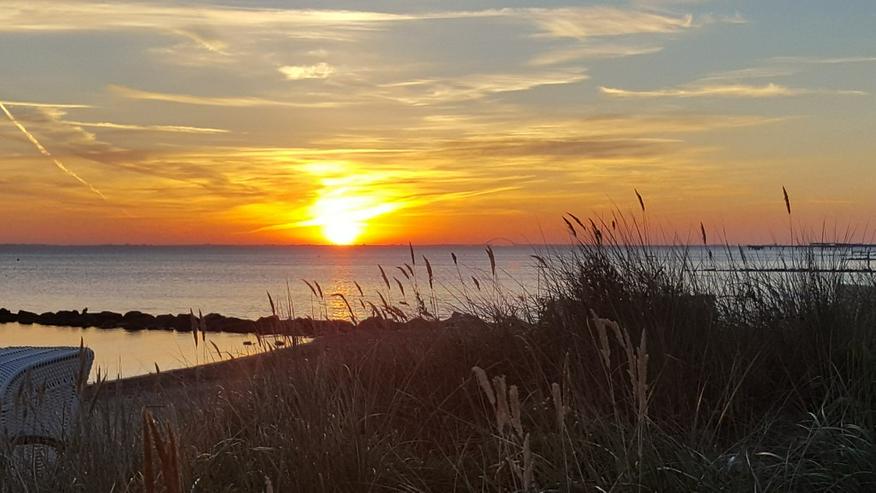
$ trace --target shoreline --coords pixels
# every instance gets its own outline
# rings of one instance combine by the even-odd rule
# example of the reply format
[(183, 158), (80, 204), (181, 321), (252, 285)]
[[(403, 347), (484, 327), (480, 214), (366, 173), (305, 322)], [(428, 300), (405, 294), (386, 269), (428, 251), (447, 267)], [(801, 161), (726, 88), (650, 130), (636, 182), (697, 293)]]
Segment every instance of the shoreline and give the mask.
[(268, 364), (296, 359), (306, 360), (319, 354), (363, 344), (367, 345), (402, 337), (409, 341), (431, 336), (428, 330), (423, 329), (443, 327), (461, 330), (474, 327), (473, 322), (482, 327), (490, 325), (474, 317), (465, 318), (419, 326), (413, 330), (358, 331), (350, 333), (322, 335), (306, 342), (270, 348), (258, 353), (168, 370), (112, 379), (107, 378), (87, 384), (84, 389), (83, 397), (90, 399), (137, 396), (142, 397), (161, 394), (180, 388), (194, 391), (209, 388), (212, 383), (225, 385), (259, 374)]
[(290, 357), (307, 357), (318, 351), (323, 350), (330, 341), (338, 340), (334, 337), (325, 336), (317, 340), (285, 347), (278, 347), (255, 354), (237, 357), (231, 359), (200, 364), (169, 370), (113, 379), (103, 379), (86, 385), (83, 395), (87, 398), (98, 398), (102, 395), (111, 396), (141, 395), (143, 393), (169, 389), (182, 386), (208, 384), (213, 381), (227, 383), (232, 380), (251, 375), (269, 360)]

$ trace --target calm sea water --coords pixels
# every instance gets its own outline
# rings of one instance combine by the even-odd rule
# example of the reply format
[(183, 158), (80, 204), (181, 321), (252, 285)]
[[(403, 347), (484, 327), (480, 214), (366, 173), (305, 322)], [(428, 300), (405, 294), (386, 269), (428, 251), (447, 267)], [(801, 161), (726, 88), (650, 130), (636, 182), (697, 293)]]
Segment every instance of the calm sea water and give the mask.
[[(34, 325), (0, 324), (0, 346), (79, 346), (80, 341), (93, 350), (95, 355), (91, 377), (92, 382), (98, 371), (112, 379), (119, 377), (128, 377), (155, 372), (157, 367), (163, 371), (224, 360), (234, 357), (243, 356), (265, 350), (254, 337), (246, 334), (210, 333), (205, 335), (206, 341), (195, 346), (191, 333), (178, 333), (167, 331), (128, 331), (121, 329), (109, 329), (57, 327)], [(263, 339), (262, 344), (270, 344), (271, 339)], [(220, 349), (218, 353), (213, 344)]]
[[(187, 313), (190, 309), (248, 318), (270, 315), (269, 292), (276, 301), (290, 298), (297, 316), (322, 316), (326, 308), (330, 317), (348, 318), (348, 310), (341, 299), (330, 294), (343, 293), (361, 315), (357, 282), (368, 299), (378, 302), (377, 290), (388, 294), (378, 266), (382, 266), (391, 285), (390, 295), (395, 302), (412, 301), (412, 282), (398, 268), (411, 263), (409, 247), (116, 247), (0, 246), (0, 306), (37, 312), (88, 308), (90, 312), (105, 310), (120, 312), (137, 310), (148, 313)], [(416, 265), (412, 265), (423, 296), (430, 294), (424, 257), (428, 258), (433, 269), (435, 294), (445, 305), (452, 302), (460, 277), (473, 286), (472, 275), (487, 283), (491, 278), (489, 261), (483, 247), (415, 247)], [(537, 252), (531, 247), (494, 247), (498, 275), (501, 284), (537, 288), (537, 270), (530, 255)], [(303, 280), (318, 283), (326, 298), (325, 308)], [(406, 291), (403, 297), (395, 279), (402, 283)], [(457, 255), (459, 271), (452, 261), (451, 253)]]
[[(411, 263), (409, 247), (118, 247), (0, 246), (0, 307), (39, 313), (69, 309), (124, 312), (134, 310), (155, 314), (199, 311), (254, 319), (272, 313), (267, 292), (287, 314), (289, 299), (296, 316), (349, 318), (349, 310), (337, 293), (344, 295), (359, 318), (366, 314), (358, 300), (368, 300), (379, 305), (378, 289), (393, 303), (406, 303), (414, 307), (413, 284), (398, 268)], [(163, 371), (218, 359), (214, 349), (195, 348), (190, 335), (163, 331), (139, 331), (64, 328), (0, 324), (0, 346), (25, 345), (78, 345), (81, 337), (96, 353), (96, 364), (111, 375), (131, 376), (152, 372), (156, 363)], [(442, 316), (448, 314), (463, 290), (477, 291), (471, 278), (478, 277), (485, 290), (492, 276), (487, 255), (482, 247), (415, 247), (417, 283), (431, 309), (433, 298)], [(529, 247), (494, 247), (498, 281), (509, 289), (538, 288), (537, 270), (530, 255), (537, 251)], [(240, 355), (256, 350), (243, 342), (255, 342), (252, 336), (231, 334), (208, 334), (208, 338), (225, 353)], [(430, 289), (424, 255), (432, 264), (434, 289)], [(325, 301), (314, 295), (303, 279), (322, 289)], [(378, 266), (383, 267), (392, 288), (387, 290)], [(459, 268), (452, 262), (451, 251), (457, 256)], [(361, 297), (355, 283), (359, 284), (366, 296)], [(397, 286), (403, 284), (405, 295)]]
[[(288, 299), (296, 316), (349, 318), (348, 306), (334, 293), (343, 294), (358, 317), (369, 314), (358, 301), (370, 301), (380, 306), (379, 291), (392, 303), (414, 307), (414, 279), (401, 271), (413, 266), (418, 287), (429, 308), (444, 316), (460, 305), (459, 299), (467, 294), (488, 297), (499, 291), (506, 295), (537, 294), (544, 288), (534, 255), (566, 254), (569, 247), (494, 247), (497, 275), (494, 283), (489, 260), (483, 247), (415, 247), (416, 266), (412, 264), (408, 247), (373, 246), (365, 247), (120, 247), (0, 246), (0, 308), (40, 312), (88, 308), (89, 312), (137, 310), (153, 314), (199, 312), (253, 318), (271, 314), (267, 292), (282, 305)], [(0, 325), (0, 345), (78, 345), (80, 337), (98, 353), (98, 363), (112, 374), (128, 376), (154, 371), (156, 361), (163, 370), (190, 365), (210, 356), (195, 352), (189, 334), (28, 326)], [(711, 260), (706, 249), (694, 247), (687, 250), (694, 263), (722, 268), (730, 264), (733, 250), (713, 249)], [(754, 265), (782, 265), (797, 253), (767, 249), (747, 252), (747, 261)], [(224, 352), (243, 354), (252, 347), (243, 345), (247, 335), (213, 334), (212, 339)], [(430, 289), (424, 256), (431, 262), (434, 288)], [(304, 279), (320, 287), (325, 297), (314, 296)], [(392, 289), (387, 289), (378, 266), (382, 266)], [(654, 255), (667, 255), (668, 249), (654, 249)], [(478, 279), (482, 289), (476, 287), (473, 277)], [(451, 254), (457, 255), (458, 264), (454, 264)]]

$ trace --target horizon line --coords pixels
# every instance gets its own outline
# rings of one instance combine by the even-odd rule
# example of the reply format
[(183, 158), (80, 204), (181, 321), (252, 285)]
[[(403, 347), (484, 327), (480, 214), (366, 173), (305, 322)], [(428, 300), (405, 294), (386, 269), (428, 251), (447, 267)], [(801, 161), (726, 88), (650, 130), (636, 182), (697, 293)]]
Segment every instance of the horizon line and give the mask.
[[(482, 247), (575, 247), (580, 245), (573, 243), (513, 243), (509, 244), (484, 242), (486, 243), (427, 243), (417, 244), (391, 243), (359, 244), (345, 245), (310, 243), (275, 243), (253, 244), (207, 243), (81, 243), (0, 243), (0, 248), (11, 247), (50, 247), (73, 248), (120, 247), (137, 248), (187, 248), (208, 247), (263, 248), (267, 247), (278, 248), (313, 247), (320, 247), (342, 249), (349, 248), (372, 247)], [(607, 244), (603, 246), (643, 247), (704, 247), (708, 248), (739, 247), (773, 248), (782, 247), (876, 247), (876, 243), (834, 243), (812, 242), (804, 244), (770, 243), (725, 243), (713, 244), (691, 243), (666, 243), (645, 245), (628, 243)], [(586, 243), (587, 247), (595, 244)]]

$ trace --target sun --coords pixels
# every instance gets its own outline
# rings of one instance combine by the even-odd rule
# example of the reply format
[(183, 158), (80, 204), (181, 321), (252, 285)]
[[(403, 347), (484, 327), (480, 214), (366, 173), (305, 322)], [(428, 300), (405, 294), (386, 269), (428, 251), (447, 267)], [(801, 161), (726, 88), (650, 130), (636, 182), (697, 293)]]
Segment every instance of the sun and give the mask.
[(362, 224), (347, 218), (342, 218), (335, 217), (331, 218), (325, 218), (322, 227), (322, 233), (326, 240), (336, 245), (349, 245), (355, 242), (357, 238), (361, 235), (363, 228)]
[(313, 224), (321, 228), (322, 235), (327, 242), (337, 245), (351, 245), (361, 236), (365, 229), (365, 222), (361, 216), (361, 203), (356, 197), (336, 196), (334, 197), (324, 197), (320, 199), (313, 205), (312, 210), (314, 218)]
[(372, 220), (377, 217), (391, 212), (399, 207), (398, 203), (390, 200), (380, 194), (373, 191), (369, 193), (359, 193), (354, 189), (342, 187), (334, 189), (317, 199), (309, 208), (310, 219), (299, 224), (305, 226), (318, 227), (325, 242), (337, 245), (351, 245), (361, 241), (362, 236), (368, 236)]

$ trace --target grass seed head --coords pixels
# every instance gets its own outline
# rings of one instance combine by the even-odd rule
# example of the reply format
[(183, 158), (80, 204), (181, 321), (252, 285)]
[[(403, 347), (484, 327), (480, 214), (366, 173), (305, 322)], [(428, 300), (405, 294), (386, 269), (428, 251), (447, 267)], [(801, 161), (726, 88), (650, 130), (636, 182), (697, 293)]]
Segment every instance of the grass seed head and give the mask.
[(483, 391), (491, 405), (495, 407), (496, 399), (493, 390), (486, 373), (483, 369), (477, 366), (472, 367), (472, 372), (473, 372), (479, 385)]

